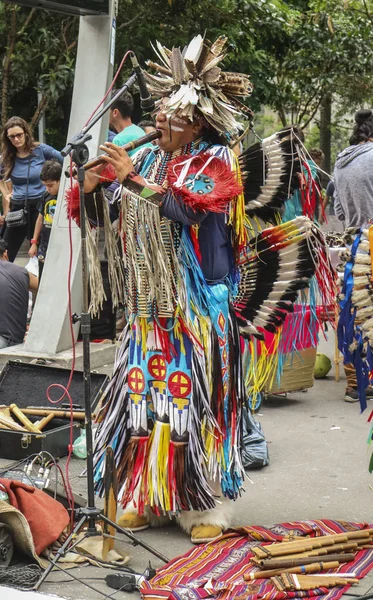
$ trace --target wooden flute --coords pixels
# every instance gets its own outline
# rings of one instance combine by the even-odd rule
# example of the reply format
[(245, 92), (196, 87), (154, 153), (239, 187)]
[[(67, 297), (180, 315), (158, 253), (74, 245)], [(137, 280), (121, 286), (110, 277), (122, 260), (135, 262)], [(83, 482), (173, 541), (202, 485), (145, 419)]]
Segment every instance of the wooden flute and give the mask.
[[(162, 135), (162, 131), (156, 130), (126, 144), (121, 147), (127, 152), (131, 151), (137, 148), (154, 140), (159, 139)], [(87, 162), (84, 166), (84, 170), (89, 170), (105, 163), (101, 155)], [(73, 166), (72, 171), (72, 175), (73, 177), (77, 175), (77, 170), (75, 166)], [(66, 177), (70, 177), (70, 167), (68, 167), (65, 172)]]
[[(263, 570), (287, 568), (291, 567), (300, 566), (317, 562), (317, 558), (315, 556), (294, 558), (291, 555), (289, 558), (277, 559), (271, 559), (259, 561), (259, 567)], [(338, 561), (339, 563), (352, 562), (355, 558), (355, 554), (351, 553), (344, 554), (330, 554), (326, 555), (320, 560), (329, 562), (334, 561)]]
[(17, 418), (27, 430), (31, 432), (40, 434), (41, 430), (32, 423), (23, 412), (17, 405), (13, 403), (9, 406), (10, 410)]
[[(70, 411), (66, 411), (57, 409), (53, 410), (36, 408), (29, 407), (21, 410), (26, 415), (31, 415), (41, 417), (46, 417), (52, 413), (54, 417), (66, 418), (70, 418)], [(85, 411), (73, 411), (72, 415), (74, 420), (85, 420)]]
[(316, 562), (306, 565), (302, 565), (285, 568), (273, 569), (262, 571), (258, 571), (249, 573), (244, 575), (244, 580), (249, 581), (259, 579), (266, 579), (278, 575), (285, 573), (301, 574), (312, 573), (317, 573), (321, 571), (338, 568), (337, 567), (341, 564), (337, 561), (332, 561), (328, 562)]
[(306, 553), (312, 550), (320, 549), (327, 546), (334, 546), (339, 543), (348, 544), (349, 541), (354, 542), (354, 539), (364, 539), (368, 540), (373, 532), (373, 529), (369, 529), (365, 530), (360, 530), (338, 534), (301, 539), (293, 542), (275, 543), (270, 545), (254, 547), (252, 552), (260, 559), (274, 558), (278, 556), (300, 554)]

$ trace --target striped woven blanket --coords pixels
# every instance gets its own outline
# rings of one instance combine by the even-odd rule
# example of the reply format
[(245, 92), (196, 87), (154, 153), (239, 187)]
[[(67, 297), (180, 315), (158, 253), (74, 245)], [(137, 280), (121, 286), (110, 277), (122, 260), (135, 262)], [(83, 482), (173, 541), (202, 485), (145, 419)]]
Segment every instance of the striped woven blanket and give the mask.
[[(199, 600), (210, 598), (221, 600), (280, 600), (288, 598), (316, 596), (325, 600), (338, 600), (350, 586), (329, 589), (320, 587), (319, 589), (306, 592), (278, 592), (269, 580), (244, 581), (243, 575), (258, 568), (248, 564), (252, 551), (252, 547), (260, 544), (281, 541), (283, 537), (291, 533), (304, 536), (320, 536), (364, 529), (373, 526), (363, 523), (355, 523), (328, 520), (302, 521), (276, 525), (268, 528), (257, 526), (244, 527), (232, 530), (214, 542), (193, 548), (184, 555), (174, 559), (165, 566), (158, 570), (157, 574), (151, 581), (147, 581), (142, 585), (141, 592), (144, 599)], [(356, 578), (363, 578), (373, 566), (373, 550), (367, 549), (358, 551), (354, 562), (345, 564), (334, 570), (333, 573), (355, 573)]]

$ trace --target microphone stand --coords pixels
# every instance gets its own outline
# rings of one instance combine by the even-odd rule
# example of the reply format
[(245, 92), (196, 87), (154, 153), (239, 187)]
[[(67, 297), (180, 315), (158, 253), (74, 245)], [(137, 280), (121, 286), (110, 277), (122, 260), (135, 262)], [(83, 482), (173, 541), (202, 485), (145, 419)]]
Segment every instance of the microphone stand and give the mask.
[(137, 74), (133, 73), (124, 85), (108, 104), (77, 134), (66, 145), (61, 154), (66, 156), (72, 153), (72, 157), (77, 166), (77, 176), (79, 188), (82, 273), (83, 295), (83, 303), (81, 316), (73, 318), (75, 322), (80, 320), (83, 345), (83, 388), (85, 411), (85, 419), (87, 454), (87, 507), (75, 510), (75, 516), (79, 519), (64, 543), (58, 551), (34, 587), (37, 591), (60, 559), (69, 551), (71, 543), (86, 524), (88, 525), (83, 538), (102, 535), (97, 528), (97, 522), (102, 521), (130, 539), (134, 546), (138, 545), (144, 548), (165, 563), (170, 561), (155, 549), (138, 538), (130, 532), (109, 519), (95, 504), (94, 483), (93, 450), (91, 395), (90, 346), (91, 321), (89, 312), (88, 289), (88, 270), (86, 232), (84, 189), (85, 173), (84, 164), (88, 161), (89, 151), (86, 144), (92, 137), (88, 132), (106, 112), (119, 96), (131, 86), (136, 80)]

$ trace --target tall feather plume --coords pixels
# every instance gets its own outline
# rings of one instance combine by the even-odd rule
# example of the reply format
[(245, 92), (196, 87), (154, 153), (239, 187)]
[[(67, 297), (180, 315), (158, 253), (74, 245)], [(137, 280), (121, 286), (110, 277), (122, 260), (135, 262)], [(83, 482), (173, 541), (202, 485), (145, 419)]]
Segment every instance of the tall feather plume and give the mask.
[(184, 71), (184, 67), (183, 58), (181, 54), (180, 48), (173, 48), (172, 53), (170, 57), (170, 61), (173, 80), (176, 85), (180, 85), (185, 82)]
[(234, 136), (240, 132), (241, 125), (235, 118), (251, 116), (251, 111), (236, 98), (250, 96), (252, 87), (248, 76), (243, 74), (224, 73), (219, 65), (225, 57), (225, 51), (227, 40), (226, 36), (220, 36), (213, 44), (199, 35), (192, 39), (182, 52), (177, 48), (170, 50), (163, 46), (158, 41), (153, 48), (162, 64), (158, 64), (152, 61), (147, 62), (148, 67), (156, 72), (156, 76), (146, 73), (149, 89), (154, 95), (168, 99), (162, 105), (162, 110), (171, 115), (176, 113), (193, 121), (196, 109), (213, 128), (222, 133)]

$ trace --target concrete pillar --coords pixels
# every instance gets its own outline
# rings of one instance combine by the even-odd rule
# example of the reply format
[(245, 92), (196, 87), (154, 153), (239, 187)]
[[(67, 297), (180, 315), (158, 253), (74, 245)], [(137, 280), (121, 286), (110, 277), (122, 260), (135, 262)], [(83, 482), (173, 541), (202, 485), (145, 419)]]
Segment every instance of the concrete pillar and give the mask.
[[(69, 239), (68, 224), (64, 198), (69, 181), (63, 174), (61, 183), (45, 266), (27, 338), (23, 349), (26, 353), (42, 355), (53, 355), (71, 348), (72, 343), (69, 325), (68, 297)], [(110, 14), (106, 16), (81, 17), (80, 22), (77, 57), (71, 113), (68, 135), (68, 141), (84, 126), (89, 116), (103, 97), (112, 79), (113, 35), (112, 26), (114, 1), (110, 1)], [(71, 278), (72, 312), (81, 313), (82, 303), (82, 292), (80, 246), (80, 230), (72, 223), (73, 256)], [(108, 114), (91, 130), (92, 140), (88, 143), (91, 158), (97, 155), (99, 144), (106, 140), (108, 125)], [(69, 157), (64, 160), (63, 171), (68, 167), (70, 161)], [(75, 336), (78, 332), (78, 326), (75, 326)]]

